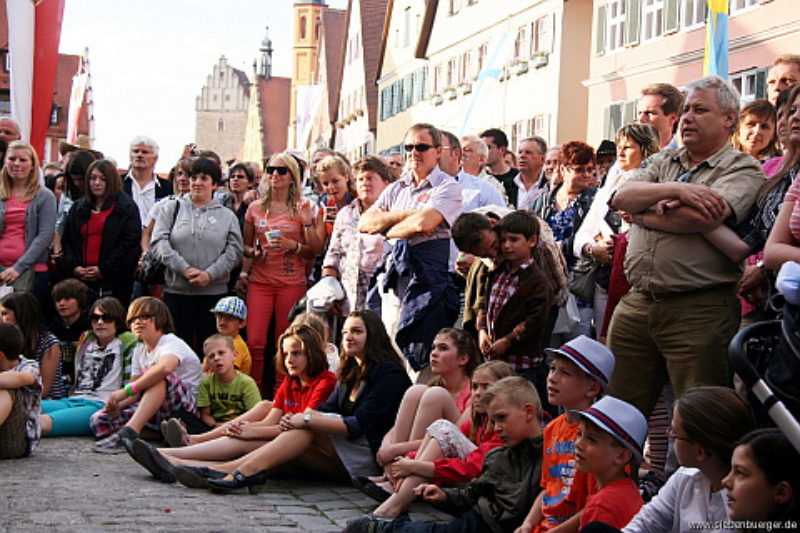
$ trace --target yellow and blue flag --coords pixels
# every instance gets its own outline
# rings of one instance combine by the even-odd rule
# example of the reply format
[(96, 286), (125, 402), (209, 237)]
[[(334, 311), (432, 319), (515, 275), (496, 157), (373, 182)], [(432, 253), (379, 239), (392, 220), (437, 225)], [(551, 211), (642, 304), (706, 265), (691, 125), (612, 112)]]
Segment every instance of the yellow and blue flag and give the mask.
[(727, 80), (728, 76), (728, 54), (729, 50), (728, 33), (728, 0), (707, 0), (708, 12), (703, 69), (703, 75), (715, 74)]

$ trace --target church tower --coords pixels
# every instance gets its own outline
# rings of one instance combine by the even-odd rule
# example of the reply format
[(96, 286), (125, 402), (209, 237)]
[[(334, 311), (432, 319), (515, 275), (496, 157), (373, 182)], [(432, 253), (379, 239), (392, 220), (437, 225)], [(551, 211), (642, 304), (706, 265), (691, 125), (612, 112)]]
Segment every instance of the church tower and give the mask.
[(290, 147), (295, 147), (297, 142), (296, 135), (297, 113), (297, 94), (298, 86), (312, 84), (317, 57), (318, 44), (321, 33), (321, 19), (323, 10), (328, 7), (323, 0), (295, 0), (294, 7), (293, 56), (289, 130), (288, 143)]
[(265, 36), (261, 44), (260, 50), (261, 54), (260, 63), (260, 68), (257, 74), (261, 76), (266, 80), (268, 80), (272, 77), (271, 73), (272, 63), (272, 52), (273, 54), (272, 42), (269, 38), (269, 27), (266, 27)]

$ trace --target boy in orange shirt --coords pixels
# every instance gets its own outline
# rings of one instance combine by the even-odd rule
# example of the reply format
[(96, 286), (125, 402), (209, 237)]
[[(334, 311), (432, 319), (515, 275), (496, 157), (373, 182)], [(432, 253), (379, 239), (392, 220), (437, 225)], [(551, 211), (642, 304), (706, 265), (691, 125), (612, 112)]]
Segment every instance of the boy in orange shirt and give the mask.
[(581, 335), (557, 349), (545, 349), (552, 357), (547, 382), (548, 399), (551, 405), (563, 407), (568, 411), (549, 423), (544, 432), (544, 452), (541, 482), (542, 489), (528, 515), (517, 533), (578, 531), (581, 513), (587, 499), (596, 489), (596, 481), (591, 474), (577, 471), (575, 467), (575, 444), (578, 439), (579, 420), (570, 416), (568, 412), (588, 409), (601, 394), (609, 392), (608, 381), (613, 371), (615, 362), (613, 354), (606, 346), (585, 336)]

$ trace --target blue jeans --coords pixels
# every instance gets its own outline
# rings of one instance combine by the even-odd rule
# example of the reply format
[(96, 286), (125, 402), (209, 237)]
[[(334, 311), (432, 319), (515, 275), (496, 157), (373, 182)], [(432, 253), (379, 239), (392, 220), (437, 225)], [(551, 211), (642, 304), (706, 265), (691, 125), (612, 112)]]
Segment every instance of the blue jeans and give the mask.
[(470, 509), (451, 522), (443, 523), (423, 523), (411, 521), (408, 517), (408, 515), (404, 515), (386, 525), (383, 531), (384, 533), (393, 532), (424, 533), (422, 532), (439, 533), (479, 533), (491, 531), (479, 514), (475, 509)]
[(94, 401), (81, 398), (64, 398), (56, 400), (41, 400), (41, 412), (50, 416), (52, 420), (52, 429), (48, 436), (61, 436), (92, 435), (89, 424), (90, 416), (103, 407), (105, 403), (98, 401)]

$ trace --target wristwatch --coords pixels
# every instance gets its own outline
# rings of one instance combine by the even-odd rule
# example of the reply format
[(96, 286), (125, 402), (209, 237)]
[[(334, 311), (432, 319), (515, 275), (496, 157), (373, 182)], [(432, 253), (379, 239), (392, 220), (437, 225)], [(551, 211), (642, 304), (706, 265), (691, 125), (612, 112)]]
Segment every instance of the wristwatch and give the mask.
[(304, 428), (309, 428), (312, 417), (312, 413), (305, 413), (303, 417), (304, 424)]

